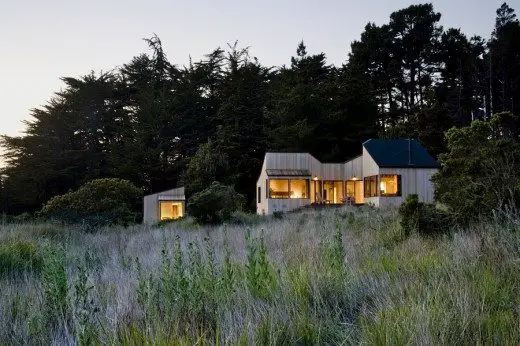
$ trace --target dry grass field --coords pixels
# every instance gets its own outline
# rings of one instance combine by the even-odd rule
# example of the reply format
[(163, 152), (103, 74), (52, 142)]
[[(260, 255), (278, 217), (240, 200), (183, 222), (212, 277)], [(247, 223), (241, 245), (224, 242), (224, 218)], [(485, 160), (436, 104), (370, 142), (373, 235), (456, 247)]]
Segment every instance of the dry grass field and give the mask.
[(396, 211), (381, 211), (368, 208), (340, 208), (306, 211), (269, 219), (244, 214), (240, 224), (202, 227), (187, 219), (160, 227), (135, 226), (128, 228), (110, 228), (91, 233), (50, 223), (0, 224), (0, 344), (124, 344), (128, 345), (203, 344), (359, 344), (376, 345), (393, 344), (516, 344), (520, 338), (520, 221), (512, 219), (505, 223), (490, 221), (465, 229), (455, 229), (436, 237), (403, 234)]

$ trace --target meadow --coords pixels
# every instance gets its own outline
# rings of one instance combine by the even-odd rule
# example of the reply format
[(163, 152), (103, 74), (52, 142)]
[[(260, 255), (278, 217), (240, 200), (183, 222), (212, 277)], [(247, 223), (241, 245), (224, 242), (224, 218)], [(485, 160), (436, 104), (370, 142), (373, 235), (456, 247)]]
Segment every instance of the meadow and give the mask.
[(123, 344), (127, 345), (206, 344), (370, 344), (516, 344), (520, 338), (520, 220), (513, 218), (483, 221), (465, 229), (453, 229), (436, 236), (403, 233), (396, 210), (383, 211), (367, 207), (344, 207), (331, 209), (311, 210), (270, 218), (244, 214), (228, 225), (200, 226), (188, 219), (155, 227), (140, 225), (125, 228), (111, 227), (88, 234), (79, 228), (44, 222), (3, 223), (0, 227), (0, 344)]

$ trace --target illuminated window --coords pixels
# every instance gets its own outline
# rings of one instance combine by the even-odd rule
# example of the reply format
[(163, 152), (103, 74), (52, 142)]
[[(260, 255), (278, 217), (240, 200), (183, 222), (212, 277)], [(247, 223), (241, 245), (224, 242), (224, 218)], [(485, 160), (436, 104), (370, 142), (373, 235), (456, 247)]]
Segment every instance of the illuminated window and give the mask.
[(309, 180), (301, 179), (293, 179), (289, 180), (285, 179), (269, 179), (269, 198), (274, 199), (308, 199), (310, 187)]
[(343, 181), (335, 181), (334, 184), (334, 202), (335, 204), (339, 204), (344, 202), (344, 185)]
[(290, 180), (290, 198), (297, 199), (305, 199), (309, 198), (309, 180)]
[(285, 199), (289, 198), (289, 180), (275, 179), (270, 179), (269, 182), (269, 197), (273, 199)]
[(401, 196), (401, 175), (380, 175), (380, 182), (379, 187), (381, 196), (393, 197), (397, 196)]
[(162, 201), (160, 203), (160, 220), (176, 219), (184, 216), (183, 204), (182, 202)]
[(364, 178), (364, 196), (365, 198), (372, 197), (377, 197), (378, 195), (378, 185), (377, 187), (378, 176), (370, 176)]
[(346, 193), (347, 197), (355, 197), (355, 181), (347, 181), (346, 184)]
[(343, 181), (325, 181), (323, 185), (323, 195), (325, 203), (334, 204), (341, 204), (344, 199), (344, 192)]

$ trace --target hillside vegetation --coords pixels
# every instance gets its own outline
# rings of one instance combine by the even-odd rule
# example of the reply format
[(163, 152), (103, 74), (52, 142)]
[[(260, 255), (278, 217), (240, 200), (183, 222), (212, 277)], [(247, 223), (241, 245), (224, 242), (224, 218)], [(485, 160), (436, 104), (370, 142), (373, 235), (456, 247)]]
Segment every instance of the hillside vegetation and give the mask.
[[(145, 40), (149, 50), (95, 72), (61, 78), (62, 83), (45, 104), (29, 111), (21, 136), (0, 136), (1, 158), (5, 165), (0, 171), (0, 214), (16, 215), (39, 210), (54, 197), (76, 190), (93, 180), (108, 178), (125, 179), (148, 194), (184, 186), (188, 197), (204, 190), (214, 181), (230, 187), (245, 197), (244, 209), (251, 211), (255, 208), (255, 186), (266, 152), (308, 152), (322, 162), (343, 162), (361, 154), (363, 142), (371, 138), (415, 138), (437, 159), (454, 143), (444, 134), (452, 128), (465, 128), (478, 119), (487, 121), (494, 115), (504, 113), (511, 115), (500, 134), (520, 143), (520, 22), (514, 9), (505, 3), (487, 17), (490, 25), (487, 37), (471, 36), (459, 29), (442, 26), (442, 14), (430, 3), (418, 4), (415, 0), (412, 6), (397, 8), (377, 25), (369, 15), (355, 42), (345, 46), (341, 64), (332, 65), (319, 40), (307, 48), (305, 42), (295, 42), (295, 51), (274, 67), (253, 56), (254, 42), (251, 49), (238, 42), (210, 50), (207, 54), (184, 65), (173, 59), (190, 52), (167, 52), (158, 36), (152, 36)], [(464, 195), (471, 197), (480, 192), (480, 186), (470, 181)], [(495, 196), (484, 196), (483, 201), (462, 204), (462, 209), (489, 202)], [(458, 150), (454, 152), (477, 155), (478, 145), (470, 150)], [(456, 175), (449, 180), (458, 184), (467, 182)], [(461, 168), (457, 161), (450, 160), (451, 168)], [(443, 199), (453, 199), (448, 191), (443, 191)], [(469, 164), (467, 173), (480, 171)], [(497, 167), (493, 161), (488, 168)]]
[(404, 236), (397, 212), (362, 208), (345, 207), (336, 209), (309, 210), (273, 219), (243, 216), (241, 224), (200, 227), (188, 219), (158, 227), (135, 226), (127, 229), (111, 227), (96, 233), (87, 233), (49, 223), (3, 224), (0, 228), (0, 323), (0, 344), (71, 344), (294, 344), (458, 344), (462, 341), (471, 344), (513, 344), (520, 339), (520, 220), (510, 218), (499, 222), (490, 220), (464, 229), (446, 230), (445, 234), (430, 238), (414, 233)]

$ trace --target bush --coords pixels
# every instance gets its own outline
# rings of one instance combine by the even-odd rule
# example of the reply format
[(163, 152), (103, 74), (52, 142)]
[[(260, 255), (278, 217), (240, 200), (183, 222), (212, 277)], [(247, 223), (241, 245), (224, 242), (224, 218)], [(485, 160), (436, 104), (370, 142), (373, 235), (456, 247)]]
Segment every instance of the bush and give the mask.
[(245, 198), (243, 195), (239, 194), (230, 186), (223, 185), (217, 182), (213, 182), (208, 188), (193, 195), (189, 200), (188, 207), (188, 211), (198, 222), (214, 224), (226, 221), (230, 219), (233, 212), (242, 209), (245, 203)]
[(276, 219), (283, 219), (283, 215), (285, 214), (281, 211), (274, 211), (273, 214), (273, 218)]
[(496, 211), (509, 213), (516, 212), (520, 204), (520, 142), (511, 132), (506, 125), (517, 120), (510, 113), (502, 113), (493, 116), (490, 120), (484, 121), (479, 120), (472, 122), (470, 126), (453, 128), (446, 132), (447, 152), (438, 156), (442, 166), (441, 171), (433, 177), (436, 200), (447, 206), (456, 221), (460, 224), (467, 224), (481, 217), (489, 217)]
[(29, 242), (18, 240), (0, 244), (0, 277), (7, 275), (29, 271), (39, 272), (41, 269), (43, 260), (40, 252), (38, 248), (35, 244)]
[(249, 226), (256, 225), (262, 222), (266, 219), (263, 215), (258, 215), (258, 214), (241, 211), (236, 211), (232, 213), (231, 217), (230, 222), (237, 225), (247, 225)]
[(61, 221), (67, 223), (83, 223), (88, 226), (95, 227), (118, 224), (121, 225), (127, 225), (138, 221), (140, 216), (137, 212), (142, 192), (130, 182), (125, 180), (112, 178), (105, 178), (91, 181), (82, 186), (78, 190), (54, 197), (46, 203), (40, 211), (40, 215)]
[(446, 232), (450, 226), (450, 219), (449, 214), (435, 207), (436, 205), (419, 202), (417, 194), (413, 194), (408, 196), (399, 209), (399, 213), (401, 216), (401, 226), (406, 235), (416, 231), (422, 234), (431, 235)]

